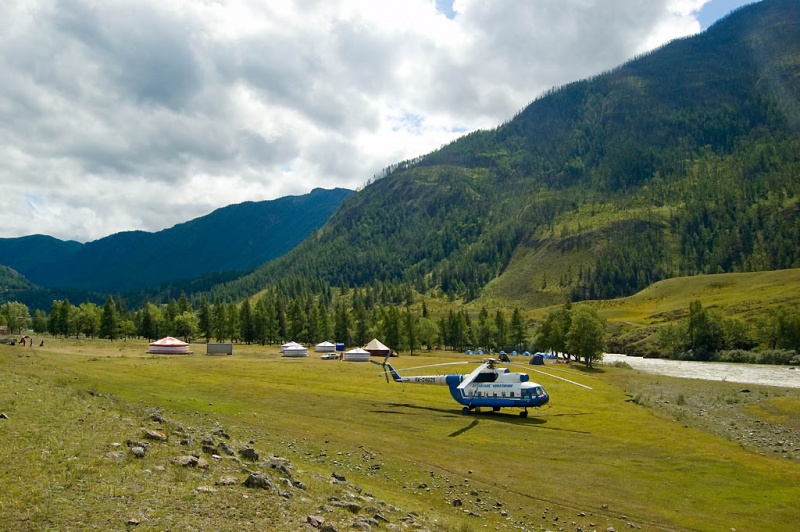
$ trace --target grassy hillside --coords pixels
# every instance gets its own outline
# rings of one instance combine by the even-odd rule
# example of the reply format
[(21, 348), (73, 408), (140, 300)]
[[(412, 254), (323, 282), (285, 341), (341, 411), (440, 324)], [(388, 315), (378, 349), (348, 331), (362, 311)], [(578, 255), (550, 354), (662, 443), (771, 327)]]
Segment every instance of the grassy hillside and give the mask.
[(796, 309), (800, 304), (800, 269), (733, 274), (704, 275), (666, 280), (657, 283), (631, 297), (597, 303), (609, 320), (619, 323), (633, 323), (644, 325), (664, 323), (687, 311), (690, 301), (700, 299), (706, 308), (714, 309), (729, 317), (747, 318), (751, 320), (765, 317), (779, 308)]
[[(9, 529), (118, 529), (134, 518), (142, 530), (187, 529), (239, 530), (243, 527), (267, 530), (304, 529), (306, 515), (320, 515), (343, 531), (361, 517), (384, 516), (380, 528), (460, 531), (570, 528), (668, 530), (784, 530), (800, 519), (796, 501), (800, 493), (800, 454), (790, 446), (788, 454), (749, 451), (736, 441), (736, 430), (727, 438), (694, 426), (690, 416), (672, 417), (646, 407), (649, 402), (696, 396), (678, 380), (641, 376), (630, 370), (604, 367), (592, 373), (575, 372), (569, 377), (591, 385), (592, 391), (533, 374), (552, 394), (551, 405), (522, 420), (513, 412), (465, 417), (442, 387), (387, 384), (374, 365), (279, 357), (274, 350), (236, 345), (233, 357), (145, 355), (146, 343), (47, 339), (45, 348), (0, 347), (0, 367), (6, 376), (0, 383), (3, 439), (0, 479), (7, 488), (0, 497), (0, 526)], [(774, 420), (795, 411), (800, 400), (796, 392), (754, 386), (746, 397), (726, 383), (706, 383), (707, 412), (720, 403), (746, 415), (766, 410)], [(148, 428), (166, 433), (167, 442), (151, 441), (145, 458), (134, 458), (125, 440), (142, 441)], [(265, 491), (247, 489), (241, 484), (253, 470), (266, 473), (281, 488)], [(439, 353), (431, 357), (400, 357), (398, 368), (463, 359), (463, 355)], [(206, 469), (176, 465), (172, 459), (193, 453), (210, 463)], [(236, 458), (221, 452), (218, 460), (203, 445), (221, 447), (222, 441), (236, 451)], [(282, 473), (269, 467), (273, 455), (289, 461), (290, 473)], [(257, 462), (245, 460), (237, 451), (250, 446), (262, 456)], [(278, 479), (290, 474), (306, 488), (291, 487)], [(339, 506), (336, 501), (358, 503), (360, 509)], [(222, 477), (234, 477), (233, 485), (219, 485)], [(334, 472), (347, 478), (342, 484), (332, 479)]]

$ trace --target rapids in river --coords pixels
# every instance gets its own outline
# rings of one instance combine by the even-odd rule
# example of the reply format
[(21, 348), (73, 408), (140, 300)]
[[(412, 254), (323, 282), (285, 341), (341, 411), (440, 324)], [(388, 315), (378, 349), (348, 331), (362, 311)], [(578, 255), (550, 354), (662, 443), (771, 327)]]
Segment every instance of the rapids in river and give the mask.
[(604, 364), (612, 364), (616, 361), (625, 362), (635, 369), (650, 373), (676, 377), (755, 384), (783, 387), (800, 388), (800, 370), (792, 366), (759, 365), (753, 364), (710, 362), (684, 361), (635, 357), (622, 354), (615, 354), (606, 353), (602, 356)]

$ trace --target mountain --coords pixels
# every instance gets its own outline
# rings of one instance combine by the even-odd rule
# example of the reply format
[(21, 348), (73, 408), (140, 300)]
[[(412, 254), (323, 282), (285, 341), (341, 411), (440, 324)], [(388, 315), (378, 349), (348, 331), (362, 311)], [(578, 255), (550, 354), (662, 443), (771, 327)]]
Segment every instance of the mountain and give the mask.
[(280, 281), (309, 279), (339, 287), (401, 282), (424, 293), (536, 306), (589, 298), (600, 299), (629, 295), (658, 280), (681, 275), (800, 267), (800, 50), (800, 4), (794, 0), (765, 0), (739, 9), (698, 36), (678, 40), (604, 74), (554, 89), (493, 130), (474, 132), (428, 155), (388, 167), (383, 176), (346, 200), (321, 230), (288, 253), (240, 280), (214, 288), (215, 295), (238, 297)]
[(119, 233), (82, 245), (76, 242), (64, 242), (50, 237), (40, 236), (0, 239), (0, 263), (14, 269), (34, 284), (45, 287), (60, 287), (110, 293), (117, 293), (148, 288), (178, 280), (191, 280), (221, 272), (247, 272), (285, 253), (321, 226), (353, 191), (338, 188), (331, 190), (316, 189), (306, 195), (286, 197), (270, 201), (247, 202), (218, 209), (207, 215), (155, 233), (136, 231)]

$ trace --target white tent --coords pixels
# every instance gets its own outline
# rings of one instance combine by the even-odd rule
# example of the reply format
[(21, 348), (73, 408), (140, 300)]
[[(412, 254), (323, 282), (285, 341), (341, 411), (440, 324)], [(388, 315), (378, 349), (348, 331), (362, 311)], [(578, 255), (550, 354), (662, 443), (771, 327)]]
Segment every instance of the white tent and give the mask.
[(161, 354), (189, 354), (189, 344), (173, 337), (169, 336), (149, 344), (148, 353)]
[(308, 349), (300, 344), (296, 342), (291, 342), (282, 345), (281, 348), (282, 356), (287, 357), (304, 357), (308, 356)]
[(351, 350), (344, 353), (344, 361), (359, 362), (368, 362), (370, 358), (370, 353), (364, 349), (360, 348), (356, 348)]
[(315, 352), (330, 353), (335, 351), (336, 345), (333, 343), (326, 341), (315, 345)]
[(364, 349), (374, 356), (384, 356), (388, 355), (391, 351), (388, 347), (375, 338), (364, 347)]

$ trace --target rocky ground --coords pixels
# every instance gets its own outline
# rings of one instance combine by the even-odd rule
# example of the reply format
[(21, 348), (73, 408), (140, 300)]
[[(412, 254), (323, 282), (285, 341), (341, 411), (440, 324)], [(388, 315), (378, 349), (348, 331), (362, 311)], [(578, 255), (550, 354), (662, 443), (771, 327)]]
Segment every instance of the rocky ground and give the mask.
[(692, 427), (702, 429), (738, 443), (744, 448), (765, 455), (779, 455), (787, 459), (800, 461), (800, 420), (785, 414), (781, 416), (764, 416), (764, 412), (769, 411), (771, 401), (786, 398), (800, 405), (800, 390), (688, 379), (660, 379), (649, 380), (632, 379), (626, 383), (626, 390), (632, 401)]

